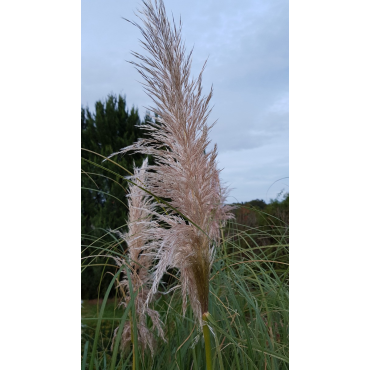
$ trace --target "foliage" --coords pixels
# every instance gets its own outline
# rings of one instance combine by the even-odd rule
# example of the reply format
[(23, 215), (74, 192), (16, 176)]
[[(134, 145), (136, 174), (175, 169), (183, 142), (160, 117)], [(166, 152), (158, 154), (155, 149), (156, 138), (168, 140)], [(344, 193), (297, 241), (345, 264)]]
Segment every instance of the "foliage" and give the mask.
[[(286, 265), (274, 264), (275, 272), (283, 274), (287, 273), (287, 268), (289, 261), (289, 250), (288, 246), (289, 242), (289, 193), (283, 194), (281, 192), (267, 204), (262, 200), (257, 199), (249, 202), (234, 204), (237, 208), (233, 211), (235, 215), (236, 223), (236, 229), (243, 231), (246, 227), (249, 231), (241, 243), (246, 249), (251, 243), (264, 248), (265, 253), (271, 255), (273, 260), (279, 259), (282, 262), (286, 263)], [(285, 244), (284, 248), (275, 248), (276, 243), (280, 245)], [(256, 248), (256, 254), (261, 253), (261, 248)], [(230, 235), (231, 239), (234, 236)]]
[[(274, 265), (285, 265), (280, 259), (273, 260), (273, 255), (268, 251), (271, 246), (259, 247), (254, 242), (253, 229), (231, 221), (223, 231), (222, 246), (218, 248), (216, 258), (211, 272), (209, 304), (209, 311), (211, 315), (210, 326), (215, 335), (211, 335), (213, 351), (213, 369), (288, 369), (288, 350), (289, 346), (288, 329), (288, 288), (287, 269), (285, 274), (276, 272)], [(182, 316), (182, 298), (179, 290), (175, 290), (168, 294), (157, 294), (152, 308), (159, 312), (165, 328), (166, 342), (157, 338), (157, 349), (152, 357), (149, 351), (143, 352), (139, 346), (139, 369), (205, 369), (204, 341), (197, 328), (197, 321), (189, 307)], [(105, 369), (132, 369), (132, 349), (116, 353), (116, 360), (112, 363), (113, 353), (111, 349), (113, 330), (119, 323), (125, 312), (121, 307), (117, 307), (118, 299), (112, 299), (102, 313), (103, 306), (98, 305), (92, 312), (91, 305), (85, 302), (83, 306), (89, 306), (90, 310), (83, 309), (83, 318), (82, 349), (81, 357), (85, 362), (86, 369), (94, 360), (94, 368)], [(114, 235), (108, 233), (104, 238), (104, 250), (106, 254), (120, 253)], [(268, 235), (273, 240), (281, 240), (273, 245), (277, 250), (284, 250), (287, 243), (287, 229), (282, 239), (282, 228), (278, 233)], [(174, 270), (172, 281), (164, 289), (170, 289), (178, 284), (178, 276)], [(97, 344), (97, 349), (93, 358), (91, 357), (94, 340)], [(100, 321), (100, 331), (94, 331)], [(246, 239), (253, 241), (245, 246)], [(153, 324), (148, 320), (149, 327)], [(110, 295), (107, 290), (104, 295)]]
[[(237, 223), (250, 226), (251, 227), (260, 227), (264, 225), (270, 225), (278, 220), (285, 224), (289, 224), (289, 193), (284, 194), (280, 192), (275, 199), (270, 199), (270, 202), (268, 203), (261, 199), (257, 199), (246, 202), (235, 203), (236, 208), (233, 212), (235, 216)], [(272, 222), (271, 216), (273, 216), (276, 220)]]
[[(142, 124), (139, 118), (138, 111), (133, 108), (129, 111), (127, 108), (125, 99), (121, 96), (109, 95), (104, 102), (98, 101), (95, 105), (95, 114), (92, 114), (88, 108), (81, 107), (81, 123), (82, 167), (81, 180), (82, 184), (81, 205), (81, 221), (82, 235), (83, 257), (89, 257), (91, 250), (87, 250), (86, 246), (90, 244), (91, 240), (95, 240), (105, 234), (105, 229), (125, 229), (126, 225), (127, 212), (126, 185), (123, 177), (115, 175), (116, 166), (108, 161), (102, 169), (101, 161), (114, 151), (129, 145), (143, 135), (143, 131), (137, 126)], [(101, 265), (83, 272), (82, 277), (82, 299), (97, 298), (99, 283), (106, 288), (109, 280), (103, 273), (111, 270), (101, 266), (104, 260), (100, 257), (97, 262)], [(117, 158), (118, 163), (127, 170), (125, 175), (129, 175), (133, 168), (133, 159), (139, 166), (142, 162), (142, 155), (135, 155)]]

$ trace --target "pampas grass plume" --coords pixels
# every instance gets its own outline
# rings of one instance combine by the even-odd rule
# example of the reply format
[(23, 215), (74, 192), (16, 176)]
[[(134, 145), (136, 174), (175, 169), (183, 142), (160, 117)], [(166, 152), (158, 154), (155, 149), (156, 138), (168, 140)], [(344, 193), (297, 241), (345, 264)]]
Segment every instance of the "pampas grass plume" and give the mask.
[[(150, 317), (153, 323), (153, 328), (156, 328), (160, 336), (164, 340), (164, 334), (162, 328), (162, 324), (158, 312), (149, 308), (147, 304), (148, 294), (152, 285), (152, 277), (149, 272), (153, 262), (153, 257), (149, 254), (143, 253), (143, 251), (148, 249), (147, 245), (149, 242), (146, 237), (149, 235), (144, 231), (153, 227), (152, 214), (153, 206), (150, 201), (150, 197), (139, 187), (144, 187), (146, 181), (148, 160), (145, 159), (141, 168), (134, 168), (134, 175), (131, 179), (133, 183), (128, 186), (128, 205), (129, 209), (128, 232), (124, 234), (117, 232), (122, 239), (126, 241), (128, 248), (128, 257), (130, 262), (131, 279), (134, 292), (138, 292), (135, 301), (135, 307), (137, 319), (138, 336), (138, 340), (144, 350), (148, 346), (153, 354), (155, 342), (153, 333), (148, 328), (146, 322), (146, 314)], [(131, 329), (130, 322), (126, 322), (125, 326), (122, 333), (121, 344), (122, 351), (131, 341)], [(124, 294), (124, 300), (120, 303), (126, 307), (130, 300), (129, 289), (129, 283), (126, 276), (119, 284)], [(118, 265), (126, 264), (125, 260), (122, 258), (113, 257)], [(116, 337), (118, 327), (113, 335)]]
[(202, 96), (202, 76), (205, 65), (196, 80), (190, 78), (191, 61), (192, 51), (187, 54), (181, 36), (181, 19), (179, 27), (170, 23), (162, 0), (157, 0), (154, 4), (150, 1), (143, 1), (142, 19), (143, 27), (136, 23), (130, 22), (140, 29), (143, 38), (142, 45), (149, 55), (145, 56), (134, 52), (137, 61), (132, 63), (144, 79), (144, 89), (156, 106), (148, 108), (155, 118), (155, 122), (149, 121), (141, 127), (149, 133), (147, 137), (111, 155), (133, 152), (154, 156), (155, 164), (148, 167), (146, 186), (148, 190), (158, 198), (169, 199), (169, 207), (157, 202), (167, 212), (159, 214), (154, 211), (153, 215), (168, 227), (156, 227), (150, 230), (151, 238), (157, 241), (154, 258), (158, 261), (154, 271), (153, 284), (148, 296), (147, 303), (157, 290), (160, 280), (168, 268), (179, 268), (183, 300), (183, 309), (185, 313), (187, 295), (198, 321), (202, 324), (202, 314), (208, 312), (209, 276), (214, 254), (214, 247), (218, 245), (220, 236), (220, 226), (233, 215), (229, 214), (230, 207), (224, 205), (227, 191), (221, 186), (216, 160), (217, 154), (216, 146), (210, 151), (206, 151), (210, 141), (208, 134), (213, 124), (207, 125), (207, 119), (210, 113), (209, 104), (212, 94), (212, 89), (207, 96)]

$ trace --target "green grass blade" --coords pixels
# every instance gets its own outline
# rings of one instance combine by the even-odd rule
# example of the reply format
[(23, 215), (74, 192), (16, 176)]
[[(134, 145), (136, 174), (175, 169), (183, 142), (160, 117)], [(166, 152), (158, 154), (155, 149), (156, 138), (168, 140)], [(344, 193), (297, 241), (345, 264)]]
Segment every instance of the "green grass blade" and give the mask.
[(214, 335), (216, 346), (216, 351), (218, 356), (219, 362), (219, 364), (220, 370), (224, 370), (224, 367), (222, 357), (221, 351), (220, 349), (220, 345), (217, 337), (217, 333), (215, 333), (215, 337)]
[(136, 297), (136, 294), (133, 300), (131, 298), (126, 308), (122, 317), (116, 337), (115, 341), (114, 346), (110, 369), (113, 370), (115, 369), (117, 355), (120, 341), (124, 326), (125, 323), (128, 315), (133, 305), (133, 303)]
[[(95, 336), (93, 346), (91, 357), (93, 360), (95, 357), (99, 335), (101, 324), (102, 319), (107, 300), (110, 292), (117, 277), (118, 277), (125, 265), (123, 264), (112, 279), (110, 285), (109, 285), (106, 293), (105, 294), (101, 308), (99, 313), (99, 317), (95, 332)], [(94, 364), (92, 360), (90, 362), (89, 370), (93, 370), (93, 368)]]
[(88, 350), (89, 342), (88, 340), (85, 344), (84, 348), (84, 352), (83, 357), (82, 365), (81, 369), (84, 370), (86, 369), (86, 365)]

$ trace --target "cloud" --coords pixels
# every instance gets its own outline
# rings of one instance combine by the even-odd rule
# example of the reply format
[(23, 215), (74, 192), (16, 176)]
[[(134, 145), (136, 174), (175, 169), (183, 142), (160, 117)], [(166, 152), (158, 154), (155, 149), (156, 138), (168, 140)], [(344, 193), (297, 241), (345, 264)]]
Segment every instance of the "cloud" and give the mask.
[[(193, 45), (193, 76), (197, 75), (208, 57), (208, 64), (203, 76), (204, 93), (208, 92), (213, 83), (214, 93), (211, 103), (214, 107), (210, 117), (210, 122), (218, 120), (211, 132), (212, 143), (217, 143), (225, 175), (237, 190), (232, 191), (246, 201), (243, 195), (264, 193), (257, 190), (257, 182), (249, 182), (258, 174), (262, 190), (277, 178), (286, 176), (288, 168), (289, 80), (289, 44), (288, 1), (270, 0), (266, 1), (214, 0), (180, 2), (176, 0), (164, 0), (168, 13), (172, 11), (176, 22), (181, 14), (183, 25), (183, 37), (189, 50)], [(139, 73), (125, 60), (132, 60), (131, 50), (142, 52), (139, 42), (140, 34), (136, 28), (120, 18), (136, 19), (133, 12), (140, 5), (139, 1), (111, 2), (105, 3), (82, 0), (82, 70), (81, 103), (92, 108), (97, 99), (105, 99), (108, 93), (127, 95), (127, 105), (139, 107), (140, 116), (144, 118), (145, 106), (151, 105), (151, 101), (142, 90)], [(253, 172), (247, 159), (254, 158)], [(277, 148), (287, 154), (276, 157)], [(226, 157), (230, 163), (224, 165)], [(256, 189), (249, 192), (244, 189)]]
[(274, 182), (282, 178), (289, 177), (289, 155), (287, 141), (281, 141), (269, 145), (256, 148), (252, 150), (244, 149), (236, 151), (231, 150), (222, 152), (218, 154), (219, 167), (223, 169), (221, 173), (221, 178), (232, 190), (228, 199), (229, 202), (240, 202), (255, 199), (264, 199), (267, 203), (271, 198), (275, 198), (278, 192), (284, 189), (284, 192), (289, 191), (289, 179), (285, 179), (274, 184)]

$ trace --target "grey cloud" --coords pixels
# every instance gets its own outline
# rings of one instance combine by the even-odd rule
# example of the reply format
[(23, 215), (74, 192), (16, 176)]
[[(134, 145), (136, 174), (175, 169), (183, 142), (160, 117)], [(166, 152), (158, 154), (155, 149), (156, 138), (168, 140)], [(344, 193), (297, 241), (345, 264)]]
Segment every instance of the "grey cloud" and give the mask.
[[(261, 189), (269, 186), (277, 178), (286, 176), (288, 169), (289, 74), (288, 31), (288, 1), (270, 0), (266, 1), (214, 0), (180, 2), (176, 0), (165, 0), (167, 11), (173, 11), (175, 20), (182, 16), (184, 37), (188, 50), (194, 45), (193, 62), (193, 75), (197, 75), (208, 56), (208, 64), (203, 76), (204, 94), (214, 85), (214, 96), (211, 102), (214, 106), (209, 121), (219, 120), (211, 132), (212, 142), (218, 145), (220, 158), (230, 158), (222, 174), (225, 181), (236, 184), (238, 188), (232, 192), (245, 200), (254, 194), (259, 194), (257, 182), (261, 182)], [(96, 100), (105, 99), (108, 93), (126, 94), (129, 106), (135, 105), (139, 108), (140, 116), (144, 117), (145, 107), (152, 103), (141, 88), (139, 75), (126, 60), (131, 60), (130, 50), (142, 52), (138, 39), (140, 35), (139, 31), (120, 17), (135, 19), (133, 12), (140, 5), (140, 1), (110, 2), (94, 2), (82, 0), (82, 69), (81, 102), (92, 107)], [(253, 170), (248, 161), (242, 160), (243, 156), (254, 159)], [(277, 147), (286, 154), (276, 157)], [(250, 192), (242, 190), (254, 188)]]

